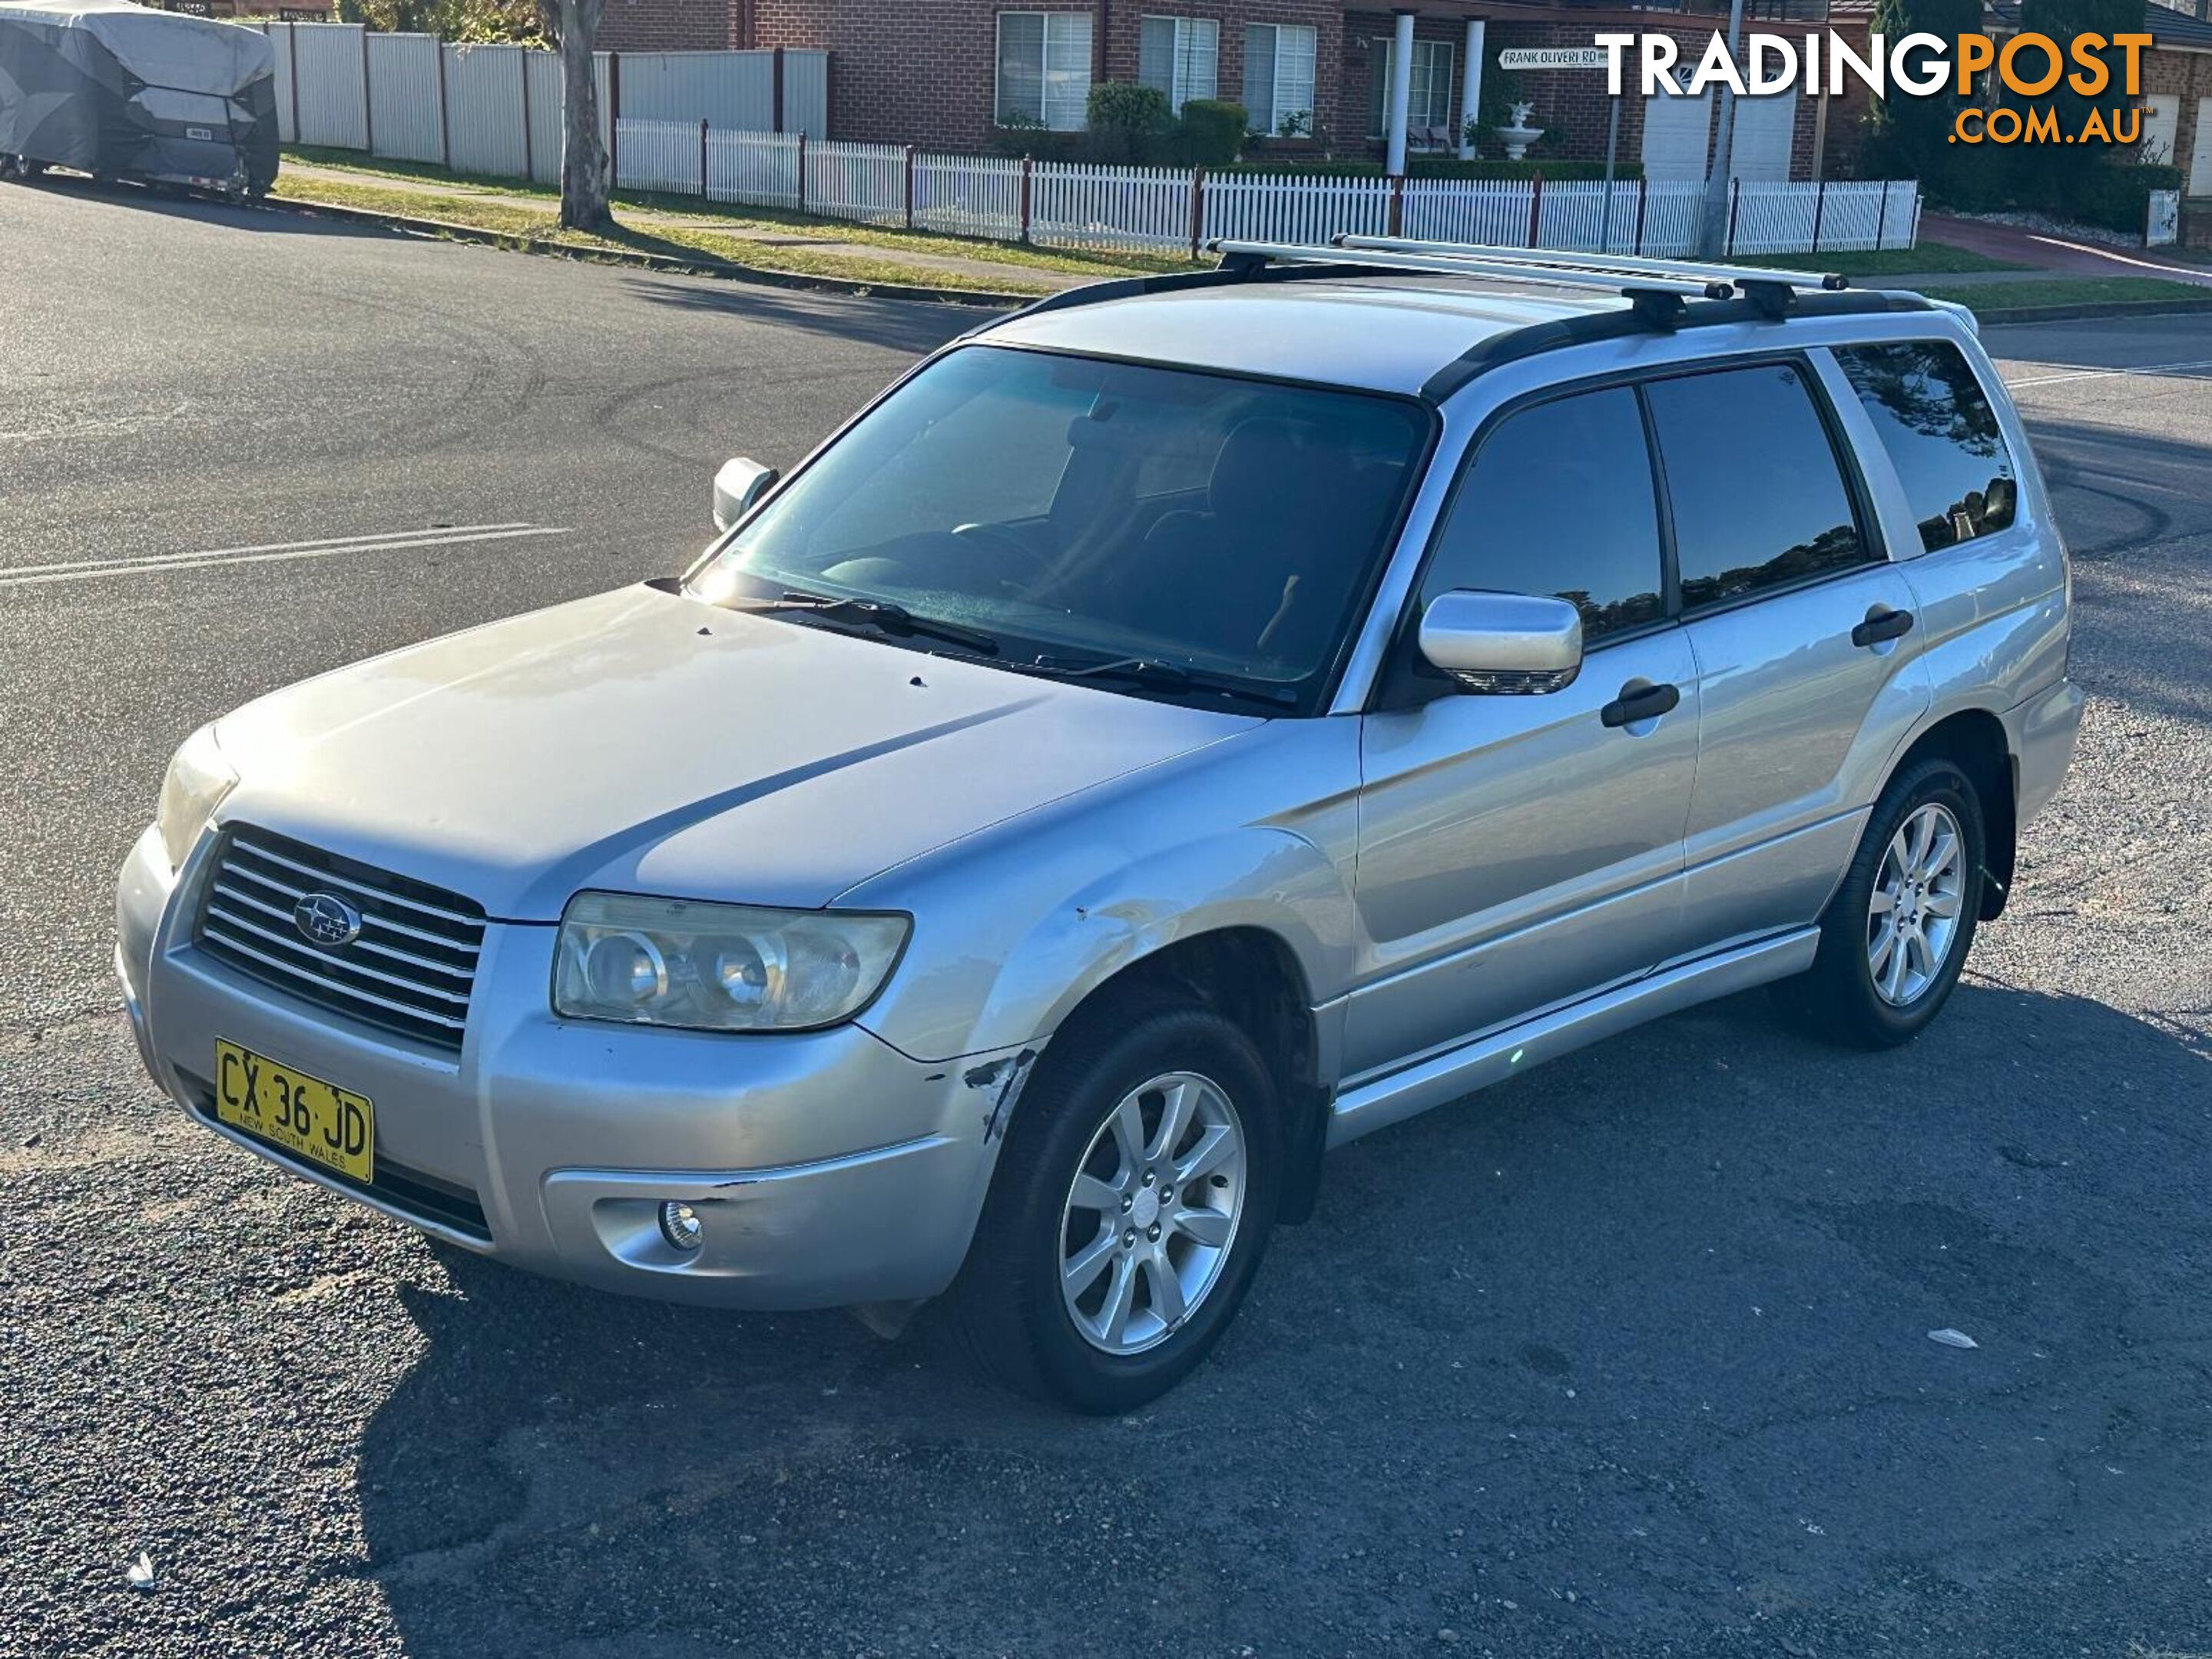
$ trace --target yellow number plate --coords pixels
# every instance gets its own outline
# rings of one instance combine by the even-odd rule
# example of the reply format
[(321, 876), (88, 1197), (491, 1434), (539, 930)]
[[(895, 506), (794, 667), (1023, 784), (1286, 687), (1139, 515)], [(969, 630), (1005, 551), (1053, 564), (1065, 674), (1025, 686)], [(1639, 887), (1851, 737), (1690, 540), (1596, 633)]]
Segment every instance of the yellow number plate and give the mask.
[(374, 1111), (369, 1099), (289, 1068), (226, 1040), (216, 1042), (216, 1112), (219, 1120), (306, 1160), (367, 1183), (374, 1178)]

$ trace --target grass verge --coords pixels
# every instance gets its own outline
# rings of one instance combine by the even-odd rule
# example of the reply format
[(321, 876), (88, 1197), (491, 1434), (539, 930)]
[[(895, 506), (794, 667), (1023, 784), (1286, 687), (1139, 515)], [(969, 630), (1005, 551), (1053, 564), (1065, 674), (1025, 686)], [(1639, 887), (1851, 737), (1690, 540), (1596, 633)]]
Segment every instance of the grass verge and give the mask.
[[(1043, 292), (1052, 286), (1022, 277), (1025, 270), (1100, 278), (1193, 268), (1186, 258), (1144, 253), (1048, 249), (916, 231), (890, 230), (763, 207), (721, 210), (694, 198), (619, 191), (611, 199), (630, 232), (768, 270), (799, 275), (1008, 292)], [(356, 176), (344, 181), (280, 175), (273, 195), (449, 220), (478, 228), (581, 246), (599, 240), (559, 232), (554, 222), (557, 191), (527, 181), (450, 174), (434, 167), (393, 161), (368, 166), (355, 153), (287, 148), (286, 158)], [(932, 262), (949, 258), (1003, 266), (1006, 275), (961, 274)], [(909, 264), (898, 254), (922, 256)], [(810, 248), (815, 240), (836, 248)]]
[(1977, 311), (2023, 309), (2113, 303), (2141, 304), (2212, 301), (2212, 288), (2154, 278), (2119, 277), (2107, 278), (2058, 278), (2030, 283), (1929, 285), (1918, 290), (1928, 297), (1961, 303)]
[(1838, 273), (1848, 276), (1880, 276), (1905, 274), (2017, 270), (2028, 268), (1973, 252), (1931, 241), (1911, 248), (1817, 253), (1744, 256), (1741, 263), (1785, 269)]

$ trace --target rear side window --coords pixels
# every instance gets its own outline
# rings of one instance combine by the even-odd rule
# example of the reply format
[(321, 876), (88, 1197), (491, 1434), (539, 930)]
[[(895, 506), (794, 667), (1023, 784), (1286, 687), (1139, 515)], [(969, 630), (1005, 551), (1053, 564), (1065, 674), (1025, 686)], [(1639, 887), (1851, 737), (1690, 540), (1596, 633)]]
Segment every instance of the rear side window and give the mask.
[(1662, 556), (1649, 451), (1634, 392), (1625, 387), (1564, 397), (1510, 415), (1486, 437), (1455, 495), (1422, 586), (1423, 606), (1443, 592), (1463, 588), (1561, 597), (1578, 605), (1587, 641), (1659, 620), (1663, 615)]
[(1771, 363), (1650, 382), (1646, 387), (1672, 511), (1682, 605), (1686, 611), (1725, 603), (1865, 562), (1869, 557), (1827, 430), (1799, 368)]
[(1925, 549), (1932, 551), (2001, 530), (2014, 520), (2016, 501), (2014, 471), (1994, 411), (1962, 352), (1948, 342), (1916, 342), (1848, 348), (1834, 354), (1871, 420), (1902, 484)]

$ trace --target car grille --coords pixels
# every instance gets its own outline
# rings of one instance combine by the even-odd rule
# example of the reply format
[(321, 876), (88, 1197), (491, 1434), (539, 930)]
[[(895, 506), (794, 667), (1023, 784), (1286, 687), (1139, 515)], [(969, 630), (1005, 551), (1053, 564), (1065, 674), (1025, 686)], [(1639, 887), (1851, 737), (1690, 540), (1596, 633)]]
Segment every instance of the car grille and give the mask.
[[(334, 855), (251, 825), (228, 829), (203, 897), (197, 935), (198, 945), (228, 966), (308, 1002), (447, 1051), (459, 1051), (486, 920), (482, 908), (465, 897)], [(318, 892), (338, 897), (361, 913), (362, 930), (353, 941), (331, 949), (308, 942), (294, 921), (296, 905)]]

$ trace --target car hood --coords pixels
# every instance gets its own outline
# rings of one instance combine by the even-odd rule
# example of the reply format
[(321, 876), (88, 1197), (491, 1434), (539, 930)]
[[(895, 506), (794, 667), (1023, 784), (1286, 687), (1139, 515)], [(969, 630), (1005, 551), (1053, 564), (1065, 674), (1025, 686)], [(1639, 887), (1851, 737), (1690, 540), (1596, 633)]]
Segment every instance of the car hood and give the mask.
[(806, 908), (820, 907), (857, 882), (992, 823), (1241, 730), (1252, 720), (1051, 682), (635, 586), (455, 635), (341, 670), (252, 702), (217, 724), (217, 740), (243, 780), (220, 813), (471, 896), (499, 920), (554, 921), (575, 890), (594, 888)]

